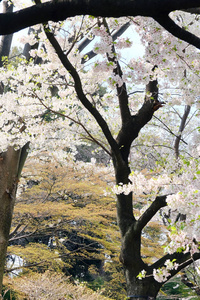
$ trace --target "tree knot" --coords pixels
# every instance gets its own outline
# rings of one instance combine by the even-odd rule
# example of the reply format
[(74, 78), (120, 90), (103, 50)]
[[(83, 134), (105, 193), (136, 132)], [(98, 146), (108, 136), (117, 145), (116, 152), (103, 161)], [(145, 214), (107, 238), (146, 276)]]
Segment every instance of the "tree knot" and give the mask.
[(154, 112), (158, 110), (159, 108), (164, 106), (165, 102), (161, 102), (157, 101), (153, 104), (153, 110)]

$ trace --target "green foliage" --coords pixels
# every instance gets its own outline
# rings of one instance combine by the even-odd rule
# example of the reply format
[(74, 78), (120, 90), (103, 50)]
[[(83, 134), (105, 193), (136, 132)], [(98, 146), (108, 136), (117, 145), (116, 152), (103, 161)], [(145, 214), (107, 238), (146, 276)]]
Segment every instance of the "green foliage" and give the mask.
[[(13, 229), (21, 222), (21, 226), (25, 228), (23, 235), (28, 235), (24, 246), (12, 245), (9, 249), (10, 254), (16, 254), (23, 258), (29, 268), (24, 268), (24, 275), (31, 271), (42, 272), (49, 270), (63, 272), (67, 275), (71, 275), (76, 282), (83, 283), (95, 291), (101, 290), (102, 295), (120, 300), (124, 300), (126, 293), (124, 276), (122, 266), (119, 261), (120, 247), (120, 236), (116, 222), (115, 199), (112, 195), (104, 195), (108, 182), (112, 184), (113, 179), (104, 168), (98, 167), (102, 171), (94, 172), (92, 168), (73, 165), (64, 168), (57, 163), (48, 161), (38, 163), (34, 162), (34, 172), (32, 166), (32, 160), (28, 160), (21, 181), (21, 188), (22, 192), (17, 201), (14, 212)], [(146, 263), (150, 263), (163, 254), (158, 251), (157, 245), (165, 243), (163, 236), (164, 226), (151, 221), (142, 233), (142, 255)], [(148, 197), (143, 199), (134, 199), (134, 211), (136, 212), (140, 202), (148, 202)], [(54, 244), (51, 249), (47, 245), (50, 238), (54, 238)], [(25, 242), (20, 239), (21, 244)]]
[[(27, 274), (31, 272), (42, 272), (49, 270), (59, 272), (63, 271), (67, 275), (71, 275), (77, 282), (87, 282), (87, 286), (96, 291), (100, 289), (104, 295), (116, 299), (123, 299), (125, 295), (125, 285), (122, 267), (119, 262), (120, 237), (116, 222), (115, 201), (113, 197), (104, 195), (107, 185), (106, 181), (113, 181), (110, 175), (106, 173), (104, 169), (97, 175), (89, 168), (86, 170), (81, 168), (76, 171), (73, 166), (65, 169), (58, 164), (49, 162), (34, 164), (36, 172), (32, 171), (32, 161), (28, 161), (25, 167), (21, 183), (21, 188), (22, 192), (17, 201), (14, 212), (13, 227), (13, 231), (21, 222), (21, 228), (25, 228), (22, 235), (27, 235), (26, 240), (18, 240), (24, 246), (13, 245), (9, 247), (9, 254), (15, 254), (23, 258), (27, 266), (22, 273)], [(54, 238), (54, 244), (51, 249), (47, 245), (50, 238)]]
[(15, 291), (11, 289), (10, 288), (10, 287), (6, 285), (6, 287), (4, 284), (2, 291), (2, 296), (4, 300), (16, 300), (20, 299), (18, 297), (18, 293)]
[(199, 299), (195, 292), (194, 292), (188, 287), (181, 282), (180, 277), (177, 276), (166, 283), (165, 283), (160, 292), (157, 298), (158, 300), (167, 299), (180, 299), (180, 295), (182, 300), (183, 299), (189, 297), (191, 298), (189, 299), (195, 300)]
[[(20, 228), (24, 228), (22, 235), (27, 235), (26, 240), (18, 239), (23, 246), (13, 245), (9, 247), (9, 254), (15, 254), (23, 258), (26, 266), (21, 277), (42, 273), (48, 270), (59, 273), (63, 272), (78, 284), (82, 283), (94, 291), (100, 291), (104, 296), (119, 300), (124, 300), (126, 293), (124, 276), (122, 266), (119, 261), (120, 245), (120, 236), (116, 222), (115, 205), (115, 198), (111, 195), (104, 196), (108, 182), (112, 184), (113, 178), (102, 168), (99, 173), (95, 172), (89, 167), (87, 169), (69, 165), (67, 169), (54, 162), (34, 163), (34, 172), (32, 168), (32, 161), (28, 159), (21, 181), (21, 194), (18, 198), (14, 211), (13, 230), (20, 224)], [(143, 232), (142, 237), (142, 257), (147, 264), (163, 255), (158, 250), (157, 244), (162, 245), (166, 242), (163, 238), (164, 227), (155, 222), (150, 222)], [(159, 299), (166, 299), (161, 295), (174, 295), (178, 293), (182, 295), (191, 295), (191, 291), (176, 279), (164, 285)], [(141, 201), (148, 202), (144, 195), (144, 199), (134, 199), (134, 209), (136, 213)], [(51, 248), (47, 245), (50, 238), (54, 238), (54, 244)], [(178, 283), (180, 287), (174, 288)]]
[(25, 59), (22, 57), (23, 49), (20, 47), (15, 46), (13, 47), (12, 47), (9, 57), (5, 57), (3, 61), (4, 66), (5, 66), (9, 69), (15, 68)]
[(20, 246), (11, 246), (8, 248), (8, 252), (14, 253), (23, 259), (25, 268), (29, 267), (28, 268), (33, 271), (38, 271), (42, 272), (46, 270), (51, 270), (59, 272), (60, 271), (65, 267), (70, 267), (60, 259), (59, 252), (57, 251), (52, 251), (45, 245), (41, 243), (29, 243), (26, 247)]

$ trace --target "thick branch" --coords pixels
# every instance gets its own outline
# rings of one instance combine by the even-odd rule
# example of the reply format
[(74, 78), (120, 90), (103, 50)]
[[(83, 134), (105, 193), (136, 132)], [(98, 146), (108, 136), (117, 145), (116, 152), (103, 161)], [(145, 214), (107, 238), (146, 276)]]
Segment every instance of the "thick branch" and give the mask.
[(138, 220), (137, 223), (137, 228), (136, 230), (141, 232), (142, 230), (147, 224), (155, 215), (161, 208), (167, 206), (166, 200), (167, 196), (168, 195), (165, 195), (161, 196), (157, 196), (156, 198), (150, 206), (141, 216)]
[[(155, 110), (155, 106), (159, 105), (158, 98), (158, 93), (157, 80), (152, 80), (146, 87), (146, 94), (143, 105), (136, 115), (126, 119), (122, 123), (122, 127), (118, 135), (117, 139), (124, 162), (125, 162), (124, 169), (116, 167), (115, 169), (116, 173), (116, 180), (118, 185), (121, 181), (124, 185), (128, 183), (128, 175), (130, 174), (130, 170), (128, 164), (128, 159), (131, 145), (133, 141), (138, 135), (142, 127), (146, 125), (151, 119)], [(127, 195), (118, 195), (118, 202), (117, 206), (118, 214), (118, 221), (122, 236), (124, 235), (131, 224), (136, 221), (133, 215), (132, 202), (132, 194)], [(148, 223), (151, 218), (154, 214), (153, 213), (156, 208), (159, 209), (160, 203), (155, 200), (155, 204), (152, 207), (151, 214), (149, 211), (149, 215), (146, 222)], [(137, 231), (142, 230), (142, 226), (145, 226), (145, 218), (142, 218), (138, 224)], [(166, 205), (165, 201), (162, 197), (156, 200), (160, 199), (162, 204), (160, 208)], [(121, 99), (118, 100), (121, 101)], [(115, 159), (114, 162), (115, 165)]]
[(170, 271), (171, 276), (167, 278), (169, 279), (168, 280), (178, 273), (178, 272), (186, 267), (196, 260), (200, 259), (200, 253), (195, 253), (192, 257), (190, 253), (191, 252), (183, 253), (178, 253), (176, 252), (172, 254), (168, 254), (164, 256), (153, 264), (152, 264), (150, 268), (153, 270), (154, 269), (156, 269), (164, 267), (165, 262), (169, 259), (170, 261), (175, 260), (176, 263), (179, 264), (178, 268)]
[(200, 7), (195, 7), (197, 8), (192, 8), (183, 10), (183, 11), (193, 14), (200, 14)]
[(199, 49), (200, 49), (200, 38), (178, 26), (168, 15), (157, 15), (157, 16), (153, 18), (162, 26), (173, 35), (178, 38), (194, 46)]
[(126, 162), (128, 162), (128, 158), (132, 142), (136, 139), (140, 131), (151, 119), (155, 110), (156, 110), (161, 106), (162, 106), (160, 102), (158, 100), (158, 86), (157, 88), (158, 83), (157, 80), (150, 80), (146, 87), (146, 93), (143, 105), (136, 115), (131, 116), (131, 119), (127, 119), (127, 122), (123, 123), (120, 131), (117, 138), (117, 141), (119, 145), (123, 158)]
[(43, 3), (38, 5), (34, 5), (28, 8), (20, 10), (14, 13), (0, 14), (0, 34), (3, 35), (13, 33), (25, 28), (41, 23), (44, 23), (50, 20), (55, 21), (64, 20), (69, 17), (73, 17), (77, 15), (90, 15), (106, 17), (138, 16), (136, 15), (147, 16), (157, 16), (163, 14), (167, 14), (172, 11), (177, 10), (181, 10), (199, 7), (199, 0), (139, 0), (135, 1), (131, 0), (100, 0), (102, 1), (94, 0), (56, 0)]

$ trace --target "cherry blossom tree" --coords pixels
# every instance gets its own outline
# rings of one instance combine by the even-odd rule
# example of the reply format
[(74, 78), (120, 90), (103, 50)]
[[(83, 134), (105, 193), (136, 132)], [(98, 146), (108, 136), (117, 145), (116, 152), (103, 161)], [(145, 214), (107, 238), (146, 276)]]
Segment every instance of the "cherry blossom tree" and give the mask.
[[(31, 44), (39, 43), (39, 48), (30, 50), (31, 60), (22, 60), (18, 66), (4, 64), (0, 74), (0, 79), (5, 89), (0, 99), (1, 118), (0, 149), (2, 153), (1, 158), (1, 215), (0, 222), (1, 257), (5, 255), (17, 186), (20, 174), (27, 152), (54, 151), (62, 161), (70, 161), (76, 151), (76, 146), (84, 141), (94, 142), (106, 152), (112, 160), (115, 173), (116, 185), (113, 189), (117, 196), (117, 217), (122, 239), (120, 260), (124, 267), (127, 284), (128, 299), (154, 299), (163, 284), (182, 269), (200, 258), (199, 247), (199, 169), (199, 159), (198, 130), (194, 139), (189, 137), (188, 142), (193, 146), (190, 152), (190, 157), (179, 157), (180, 144), (184, 141), (182, 134), (185, 124), (184, 117), (176, 135), (176, 159), (171, 159), (147, 174), (131, 170), (130, 149), (142, 129), (157, 115), (162, 119), (162, 112), (181, 103), (196, 108), (199, 115), (198, 87), (199, 83), (199, 56), (200, 40), (195, 34), (198, 30), (199, 1), (131, 1), (87, 1), (57, 1), (36, 2), (36, 5), (20, 9), (14, 13), (5, 13), (0, 15), (0, 34), (8, 34), (39, 23), (43, 23), (41, 31), (41, 26), (35, 27), (37, 35), (33, 34), (22, 40)], [(141, 238), (144, 228), (153, 218), (158, 220), (160, 208), (169, 208), (173, 213), (170, 218), (168, 230), (169, 242), (166, 246), (164, 256), (150, 265), (146, 264), (141, 253)], [(139, 35), (145, 48), (145, 55), (138, 60), (133, 57), (125, 61), (121, 49), (128, 48), (135, 47), (131, 37), (114, 39), (112, 34), (128, 22)], [(94, 39), (92, 54), (97, 59), (91, 64), (91, 52), (82, 54), (80, 47), (82, 41), (88, 43)], [(144, 193), (148, 200), (138, 216), (134, 212), (134, 200), (137, 196), (142, 201)], [(108, 92), (101, 98), (97, 92), (100, 86), (105, 86)], [(139, 85), (145, 90), (139, 97), (135, 91)], [(183, 220), (177, 219), (177, 214), (186, 214), (187, 218)], [(43, 64), (37, 65), (33, 61), (38, 57), (42, 59)], [(21, 1), (13, 1), (17, 8)], [(46, 119), (51, 115), (51, 123)], [(3, 264), (0, 270), (2, 274)]]

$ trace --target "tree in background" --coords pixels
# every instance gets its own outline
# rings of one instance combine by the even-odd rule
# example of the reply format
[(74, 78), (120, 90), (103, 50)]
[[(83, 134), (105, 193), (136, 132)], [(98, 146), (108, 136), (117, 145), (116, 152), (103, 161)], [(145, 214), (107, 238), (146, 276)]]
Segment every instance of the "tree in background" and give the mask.
[[(86, 3), (77, 1), (51, 1), (36, 5), (12, 14), (0, 16), (3, 26), (0, 26), (0, 33), (5, 34), (42, 22), (63, 20), (67, 17), (74, 17), (65, 23), (43, 23), (43, 32), (32, 36), (33, 45), (38, 39), (41, 47), (37, 50), (31, 50), (30, 54), (33, 59), (28, 62), (23, 60), (19, 66), (2, 69), (0, 78), (5, 88), (1, 100), (2, 132), (1, 136), (2, 166), (2, 174), (9, 174), (10, 184), (6, 176), (2, 177), (2, 207), (12, 199), (13, 204), (20, 171), (22, 166), (20, 157), (25, 145), (30, 145), (29, 151), (52, 149), (64, 160), (72, 156), (80, 142), (80, 138), (94, 142), (104, 150), (112, 159), (115, 172), (116, 184), (114, 190), (117, 195), (117, 217), (122, 239), (120, 260), (124, 267), (127, 284), (128, 298), (155, 298), (161, 286), (183, 268), (199, 258), (199, 230), (198, 225), (199, 213), (198, 209), (199, 187), (198, 144), (190, 138), (187, 142), (196, 147), (189, 155), (177, 161), (166, 159), (153, 172), (146, 174), (138, 172), (131, 173), (131, 164), (129, 160), (131, 145), (136, 140), (141, 129), (149, 123), (158, 109), (167, 110), (168, 106), (184, 103), (188, 106), (196, 106), (199, 110), (198, 87), (199, 81), (198, 58), (199, 53), (190, 45), (200, 46), (199, 38), (189, 32), (198, 31), (198, 16), (181, 12), (173, 13), (169, 18), (168, 13), (177, 9), (186, 10), (192, 8), (191, 13), (199, 13), (198, 1), (184, 1), (181, 5), (175, 1), (158, 2), (155, 8), (150, 1), (139, 2), (119, 1), (111, 8), (112, 1), (98, 4), (95, 0)], [(167, 219), (170, 224), (168, 228), (170, 241), (165, 248), (166, 254), (153, 264), (146, 264), (141, 254), (141, 238), (144, 228), (153, 217), (157, 218), (160, 209), (168, 206), (173, 213)], [(127, 38), (113, 42), (112, 31), (117, 29), (129, 20), (141, 37), (146, 49), (143, 59), (137, 60), (133, 58), (123, 66), (119, 50), (131, 46), (131, 40)], [(84, 35), (89, 39), (98, 37), (92, 51), (103, 57), (91, 66), (83, 67), (82, 61), (87, 61), (89, 54), (81, 55), (78, 46)], [(133, 195), (142, 199), (145, 194), (148, 199), (147, 207), (143, 208), (139, 216), (133, 214)], [(10, 224), (2, 220), (2, 228), (6, 226), (6, 233), (2, 235), (4, 257)], [(134, 88), (141, 84), (145, 87), (145, 93), (135, 101)], [(101, 99), (97, 93), (100, 84), (110, 89)], [(36, 66), (33, 61), (37, 55), (46, 63)], [(131, 15), (136, 18), (108, 19), (104, 17), (117, 17)], [(181, 127), (176, 135), (179, 142), (183, 142)], [(178, 40), (160, 27), (158, 23), (174, 35), (182, 40)], [(52, 119), (49, 123), (45, 117), (47, 113), (52, 113)], [(15, 164), (6, 158), (10, 150)], [(176, 160), (179, 156), (180, 147), (176, 144)], [(91, 16), (75, 17), (84, 14), (102, 16), (95, 18)], [(154, 19), (135, 17), (136, 15), (150, 16)], [(7, 208), (1, 215), (7, 216)], [(10, 220), (13, 210), (9, 209)], [(136, 156), (140, 162), (142, 156)], [(187, 215), (184, 219), (178, 215)], [(161, 108), (165, 104), (167, 108)], [(156, 134), (160, 137), (160, 131)], [(172, 91), (172, 86), (176, 95)]]

